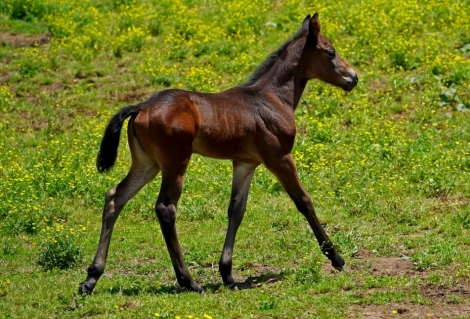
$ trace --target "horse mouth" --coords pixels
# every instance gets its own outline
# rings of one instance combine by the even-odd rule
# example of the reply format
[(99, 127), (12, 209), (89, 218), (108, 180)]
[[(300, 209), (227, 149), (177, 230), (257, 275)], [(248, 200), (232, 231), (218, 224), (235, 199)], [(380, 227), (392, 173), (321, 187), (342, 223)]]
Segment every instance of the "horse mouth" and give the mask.
[(344, 90), (348, 92), (352, 91), (357, 85), (358, 83), (358, 77), (356, 76), (353, 78), (347, 77), (343, 77), (344, 80), (342, 88)]

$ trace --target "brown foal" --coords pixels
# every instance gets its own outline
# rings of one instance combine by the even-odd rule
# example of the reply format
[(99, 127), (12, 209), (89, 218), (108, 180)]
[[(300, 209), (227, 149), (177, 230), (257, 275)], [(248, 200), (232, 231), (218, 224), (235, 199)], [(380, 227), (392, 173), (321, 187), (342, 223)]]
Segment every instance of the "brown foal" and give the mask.
[(161, 186), (155, 209), (177, 278), (179, 285), (190, 290), (200, 292), (204, 291), (191, 276), (184, 262), (175, 226), (177, 204), (183, 189), (183, 181), (192, 153), (220, 159), (231, 159), (233, 163), (232, 191), (228, 211), (228, 228), (218, 268), (224, 283), (232, 288), (235, 284), (232, 274), (232, 253), (237, 230), (244, 216), (249, 188), (255, 170), (261, 163), (274, 174), (310, 225), (323, 253), (331, 260), (332, 266), (340, 270), (344, 267), (344, 261), (337, 252), (316, 216), (310, 197), (300, 182), (291, 153), (296, 133), (294, 113), (308, 80), (316, 78), (350, 92), (359, 82), (356, 73), (336, 52), (330, 41), (320, 33), (320, 23), (317, 14), (305, 18), (301, 28), (291, 41), (286, 42), (261, 65), (246, 84), (215, 94), (192, 92), (174, 89), (156, 92), (144, 102), (123, 108), (111, 119), (105, 131), (97, 161), (98, 171), (103, 172), (109, 170), (116, 160), (120, 131), (126, 118), (130, 117), (128, 125), (128, 138), (132, 159), (132, 164), (126, 178), (106, 193), (99, 244), (93, 261), (89, 267), (87, 279), (80, 284), (80, 293), (91, 293), (104, 270), (113, 227), (124, 205), (161, 171), (162, 177)]

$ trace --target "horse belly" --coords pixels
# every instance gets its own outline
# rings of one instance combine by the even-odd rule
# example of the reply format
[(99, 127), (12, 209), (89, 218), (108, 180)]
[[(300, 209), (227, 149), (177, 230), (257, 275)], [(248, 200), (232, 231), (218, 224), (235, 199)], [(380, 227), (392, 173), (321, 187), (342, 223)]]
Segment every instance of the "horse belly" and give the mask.
[(251, 160), (257, 160), (259, 156), (254, 141), (254, 134), (246, 133), (225, 131), (223, 132), (212, 129), (199, 129), (193, 144), (193, 152), (205, 156), (213, 158), (224, 159)]

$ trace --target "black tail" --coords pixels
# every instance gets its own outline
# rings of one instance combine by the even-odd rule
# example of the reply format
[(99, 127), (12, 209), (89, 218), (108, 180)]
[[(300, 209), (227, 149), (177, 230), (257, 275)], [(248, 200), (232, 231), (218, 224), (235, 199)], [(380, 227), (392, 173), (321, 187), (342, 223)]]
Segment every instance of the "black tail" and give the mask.
[(119, 110), (117, 114), (112, 117), (105, 130), (103, 138), (101, 144), (96, 163), (98, 171), (102, 173), (111, 169), (115, 162), (117, 157), (117, 150), (119, 145), (120, 137), (120, 133), (125, 119), (134, 114), (136, 114), (140, 111), (138, 107), (132, 105), (123, 108)]

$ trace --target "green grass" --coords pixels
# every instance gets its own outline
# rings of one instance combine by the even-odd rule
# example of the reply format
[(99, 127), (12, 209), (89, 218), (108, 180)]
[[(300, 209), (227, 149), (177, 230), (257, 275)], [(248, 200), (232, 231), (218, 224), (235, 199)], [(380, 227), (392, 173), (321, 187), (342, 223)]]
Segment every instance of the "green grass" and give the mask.
[[(114, 0), (105, 1), (7, 0), (0, 4), (0, 295), (0, 312), (4, 318), (158, 318), (205, 318), (354, 318), (363, 306), (382, 314), (412, 307), (445, 318), (450, 316), (446, 308), (466, 319), (470, 271), (470, 131), (468, 127), (470, 111), (469, 1), (414, 2), (378, 0), (363, 2), (250, 1), (246, 2)], [(203, 296), (179, 289), (154, 211), (160, 179), (149, 184), (126, 207), (116, 225), (105, 273), (91, 296), (78, 296), (78, 283), (84, 280), (98, 242), (104, 193), (126, 175), (130, 161), (124, 135), (115, 169), (104, 176), (96, 172), (95, 159), (104, 127), (112, 114), (123, 106), (143, 100), (153, 92), (168, 87), (214, 92), (242, 83), (260, 62), (294, 33), (307, 13), (319, 12), (323, 32), (359, 74), (359, 85), (351, 94), (315, 81), (309, 84), (296, 114), (298, 134), (293, 152), (302, 182), (312, 197), (319, 217), (348, 264), (348, 272), (331, 273), (308, 225), (273, 176), (263, 166), (256, 171), (250, 192), (247, 213), (237, 236), (233, 262), (235, 278), (251, 289), (230, 290), (223, 286), (217, 268), (226, 229), (232, 164), (193, 155), (179, 207), (177, 226), (184, 256), (191, 272), (207, 293)], [(34, 44), (40, 35), (48, 39), (44, 44)], [(444, 292), (442, 296), (428, 291)]]

